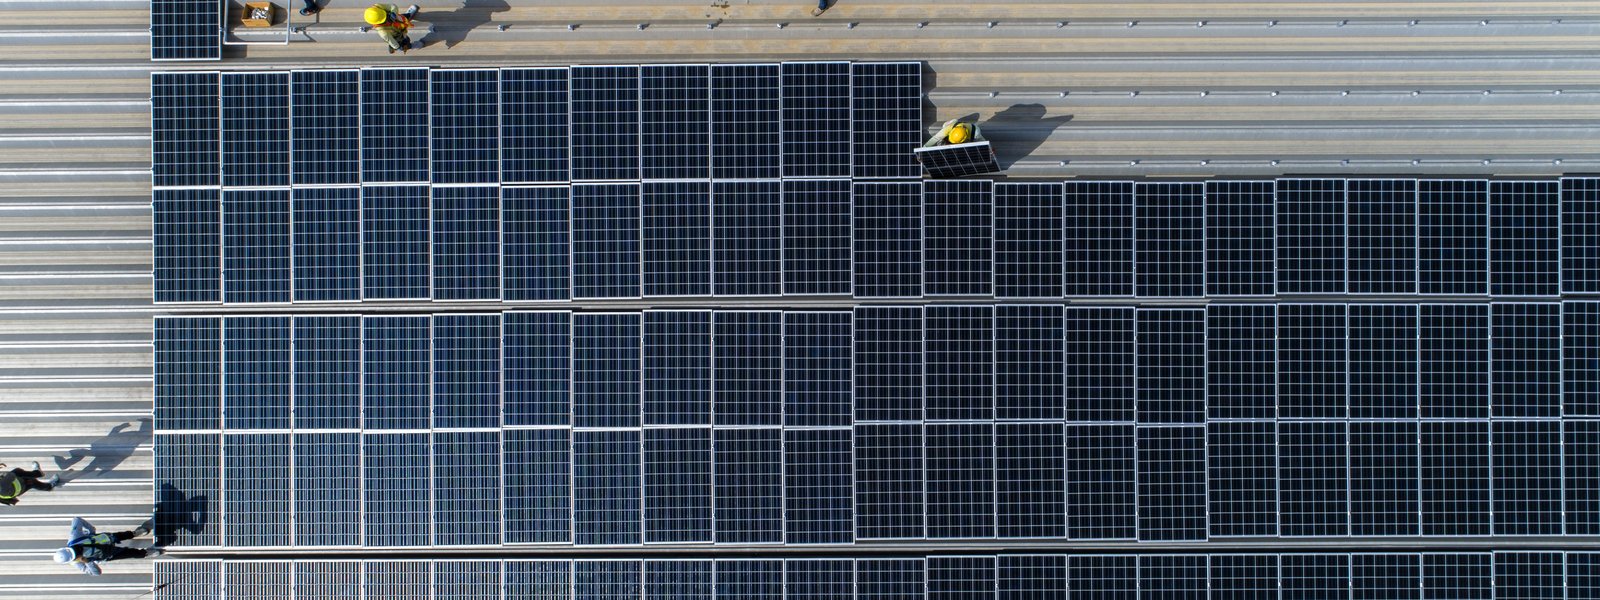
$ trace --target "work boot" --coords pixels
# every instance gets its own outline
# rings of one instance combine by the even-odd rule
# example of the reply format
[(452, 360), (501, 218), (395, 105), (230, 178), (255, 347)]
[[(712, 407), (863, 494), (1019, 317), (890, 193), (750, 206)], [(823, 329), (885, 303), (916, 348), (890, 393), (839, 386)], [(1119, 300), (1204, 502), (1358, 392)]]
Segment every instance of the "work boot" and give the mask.
[(393, 54), (394, 54), (396, 50), (391, 46), (387, 48), (388, 54), (392, 55)]
[(413, 17), (419, 10), (419, 6), (414, 4), (409, 6), (408, 6), (402, 14), (404, 16), (408, 18)]
[(52, 488), (58, 487), (60, 480), (60, 474), (55, 474), (45, 483)]
[(36, 472), (40, 470), (40, 464), (36, 461), (29, 463), (28, 471), (32, 472)]
[(133, 530), (134, 536), (136, 538), (146, 535), (151, 531), (148, 527), (148, 523), (145, 523)]

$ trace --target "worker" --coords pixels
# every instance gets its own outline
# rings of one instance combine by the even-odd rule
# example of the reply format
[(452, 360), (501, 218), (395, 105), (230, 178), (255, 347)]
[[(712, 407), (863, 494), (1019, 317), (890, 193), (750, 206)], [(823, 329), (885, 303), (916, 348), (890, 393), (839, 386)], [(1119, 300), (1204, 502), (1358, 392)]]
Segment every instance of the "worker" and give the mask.
[(419, 10), (418, 5), (411, 5), (403, 12), (398, 12), (395, 6), (391, 4), (375, 4), (366, 9), (364, 15), (365, 21), (388, 43), (390, 55), (397, 51), (408, 52), (412, 45), (407, 33), (412, 24), (412, 20)]
[(948, 144), (960, 144), (975, 141), (984, 141), (984, 140), (975, 121), (970, 123), (962, 122), (958, 119), (952, 119), (944, 124), (938, 132), (925, 143), (923, 147), (930, 147)]
[(82, 518), (75, 517), (72, 522), (70, 536), (67, 546), (57, 550), (54, 555), (55, 562), (63, 564), (72, 563), (80, 572), (93, 576), (101, 575), (100, 563), (128, 558), (141, 558), (161, 555), (163, 551), (156, 548), (145, 549), (122, 546), (118, 543), (145, 535), (151, 531), (151, 522), (147, 521), (132, 531), (113, 533), (97, 533), (92, 525)]
[(27, 470), (16, 468), (0, 474), (0, 504), (11, 505), (16, 505), (21, 494), (27, 490), (34, 489), (50, 491), (60, 482), (59, 474), (54, 475), (47, 481), (38, 480), (43, 475), (38, 462), (32, 462)]

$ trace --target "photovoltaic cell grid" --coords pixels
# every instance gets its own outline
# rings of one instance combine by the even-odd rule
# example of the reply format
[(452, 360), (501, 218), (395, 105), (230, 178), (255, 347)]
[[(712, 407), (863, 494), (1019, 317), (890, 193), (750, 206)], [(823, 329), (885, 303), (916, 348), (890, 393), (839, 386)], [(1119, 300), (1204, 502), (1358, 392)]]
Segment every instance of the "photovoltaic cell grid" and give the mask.
[(554, 183), (567, 181), (569, 176), (569, 70), (564, 68), (502, 69), (500, 73), (501, 114), (500, 129), (501, 159), (501, 180), (506, 183)]
[(1215, 181), (1206, 183), (1205, 230), (1206, 276), (1207, 296), (1271, 295), (1274, 290), (1274, 234), (1275, 222), (1273, 181), (1246, 182)]
[(711, 130), (710, 67), (706, 65), (645, 65), (640, 69), (642, 179), (705, 179), (710, 177), (711, 151)]
[(431, 242), (432, 298), (439, 300), (496, 300), (501, 294), (501, 208), (498, 188), (482, 187), (432, 187), (432, 238)]
[(735, 295), (775, 296), (782, 294), (783, 242), (782, 195), (780, 181), (717, 181), (712, 183), (711, 206), (713, 293), (718, 296)]
[[(220, 75), (214, 72), (184, 72), (180, 73), (152, 73), (152, 162), (154, 186), (215, 186), (221, 183), (220, 129), (221, 125)], [(158, 10), (162, 3), (157, 1), (151, 10)]]
[(290, 114), (290, 147), (296, 150), (289, 154), (293, 185), (356, 185), (360, 178), (360, 72), (355, 70), (291, 71), (289, 96)]
[(780, 68), (774, 64), (755, 65), (711, 65), (711, 176), (717, 179), (767, 179), (781, 176), (781, 158)]
[(994, 296), (1013, 298), (1055, 298), (1063, 295), (1064, 270), (1064, 214), (1062, 185), (1053, 183), (996, 183), (994, 187), (993, 238)]
[(1278, 292), (1286, 294), (1337, 294), (1346, 292), (1346, 250), (1347, 215), (1345, 207), (1347, 181), (1340, 179), (1286, 179), (1277, 181), (1276, 198), (1276, 269)]
[(918, 63), (853, 63), (851, 67), (851, 85), (855, 92), (851, 100), (852, 138), (852, 175), (857, 178), (915, 178), (921, 176), (921, 168), (915, 161), (914, 150), (922, 144), (922, 65)]
[(931, 296), (962, 295), (992, 295), (994, 274), (993, 239), (993, 183), (986, 181), (928, 181), (923, 186), (925, 294)]
[(265, 190), (224, 190), (222, 198), (222, 300), (227, 303), (252, 303), (285, 302), (291, 299), (290, 214), (289, 189), (269, 189)]
[(220, 60), (222, 52), (222, 21), (224, 7), (215, 2), (206, 0), (156, 0), (151, 3), (150, 27), (152, 60)]
[(1197, 297), (1205, 295), (1205, 252), (1206, 246), (1204, 185), (1191, 183), (1137, 183), (1135, 187), (1135, 295), (1142, 297)]
[(500, 73), (495, 70), (429, 70), (429, 81), (431, 128), (431, 181), (436, 184), (482, 184), (499, 182), (500, 172)]
[(363, 69), (361, 73), (361, 179), (363, 183), (412, 183), (429, 181), (429, 164), (430, 126), (429, 69)]
[(221, 74), (222, 118), (221, 123), (223, 186), (285, 186), (289, 184), (290, 141), (289, 136), (289, 74), (281, 72), (271, 73), (230, 73)]
[(999, 172), (1001, 170), (996, 161), (995, 152), (986, 140), (968, 143), (916, 148), (915, 155), (927, 177), (931, 179), (945, 179)]
[(786, 62), (781, 65), (782, 177), (835, 177), (846, 178), (851, 176), (851, 64), (846, 62)]
[(656, 181), (644, 183), (642, 188), (643, 262), (643, 294), (649, 297), (710, 295), (712, 283), (712, 216), (711, 183), (703, 181), (685, 181), (671, 182)]
[(787, 295), (845, 295), (851, 292), (852, 258), (852, 202), (850, 181), (842, 179), (827, 180), (786, 180), (782, 182), (783, 293)]
[(293, 299), (297, 301), (356, 301), (362, 297), (362, 213), (360, 188), (346, 187), (342, 188), (295, 188), (291, 190), (290, 204), (291, 264)]
[(597, 66), (593, 67), (574, 67), (569, 70), (570, 84), (570, 118), (571, 180), (635, 180), (640, 178), (640, 97), (639, 66)]
[(157, 189), (152, 191), (154, 301), (159, 302), (216, 302), (221, 300), (222, 228), (221, 192), (216, 189)]

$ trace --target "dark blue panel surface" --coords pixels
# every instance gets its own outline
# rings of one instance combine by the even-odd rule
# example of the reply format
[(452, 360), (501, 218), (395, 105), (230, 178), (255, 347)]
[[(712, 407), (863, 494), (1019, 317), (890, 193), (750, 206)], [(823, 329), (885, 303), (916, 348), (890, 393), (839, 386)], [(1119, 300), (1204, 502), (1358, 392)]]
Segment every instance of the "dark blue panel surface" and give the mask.
[(361, 125), (362, 139), (361, 160), (362, 166), (361, 179), (362, 183), (395, 182), (424, 182), (429, 180), (429, 71), (425, 69), (366, 69), (361, 71)]
[[(1421, 418), (1486, 418), (1489, 414), (1490, 382), (1490, 306), (1481, 305), (1422, 305), (1419, 317), (1419, 379)], [(1554, 408), (1559, 406), (1558, 394), (1547, 394), (1548, 405)], [(1551, 380), (1559, 382), (1558, 367), (1552, 373)], [(1515, 350), (1515, 341), (1508, 340), (1508, 349)], [(1508, 376), (1508, 383), (1515, 383), (1517, 376)], [(1554, 336), (1559, 327), (1553, 326), (1549, 331)], [(1495, 346), (1501, 340), (1495, 335)]]
[(639, 184), (577, 185), (572, 191), (572, 298), (635, 298), (641, 295), (641, 234), (642, 221), (640, 188)]
[(360, 181), (360, 72), (355, 70), (315, 70), (291, 72), (289, 94), (291, 147), (296, 150), (290, 155), (292, 180), (294, 185), (355, 184)]
[(438, 184), (494, 183), (499, 181), (500, 169), (500, 75), (497, 70), (430, 70), (431, 159), (432, 182)]
[(1566, 520), (1565, 532), (1570, 535), (1595, 535), (1600, 532), (1600, 420), (1571, 420), (1564, 423), (1564, 473)]
[(1600, 302), (1564, 302), (1562, 310), (1562, 376), (1563, 410), (1566, 417), (1591, 417), (1600, 416), (1600, 371), (1593, 367), (1600, 359)]
[(360, 385), (361, 361), (361, 319), (356, 316), (295, 316), (293, 320), (293, 371), (294, 429), (360, 429), (361, 390)]
[(989, 423), (964, 423), (960, 424), (930, 424), (926, 426), (927, 464), (925, 475), (927, 480), (927, 513), (928, 537), (945, 539), (992, 538), (995, 534), (995, 452), (994, 425)]
[(643, 599), (648, 600), (709, 600), (713, 593), (713, 560), (647, 560), (644, 564), (644, 576)]
[(1275, 184), (1269, 181), (1210, 181), (1205, 184), (1206, 205), (1205, 210), (1206, 294), (1213, 296), (1271, 295), (1275, 288)]
[(1419, 182), (1417, 199), (1418, 223), (1417, 239), (1419, 292), (1425, 294), (1488, 294), (1489, 246), (1489, 211), (1488, 182), (1484, 180), (1424, 180)]
[(273, 190), (228, 190), (223, 193), (222, 207), (223, 225), (222, 235), (223, 301), (233, 303), (286, 302), (291, 299), (290, 218), (289, 193), (287, 189)]
[(1589, 293), (1600, 292), (1600, 178), (1563, 178), (1561, 182), (1561, 241), (1560, 248), (1562, 265), (1561, 278), (1563, 293)]
[(1346, 306), (1333, 304), (1283, 304), (1278, 306), (1278, 417), (1344, 419), (1348, 413), (1347, 385), (1348, 381), (1348, 319)]
[(1025, 298), (1057, 298), (1063, 295), (1064, 258), (1063, 233), (1065, 225), (1062, 198), (1062, 185), (1054, 183), (997, 183), (994, 188), (994, 294), (1001, 297)]
[(500, 297), (501, 271), (501, 242), (499, 189), (495, 187), (470, 187), (448, 188), (433, 187), (432, 192), (432, 250), (433, 298), (439, 300), (492, 300)]
[(640, 69), (642, 179), (705, 179), (710, 177), (711, 133), (710, 68), (706, 65), (645, 65)]
[(1356, 600), (1421, 600), (1423, 591), (1421, 585), (1421, 556), (1414, 554), (1353, 554), (1351, 569), (1351, 599)]
[(1135, 419), (1136, 397), (1136, 326), (1134, 309), (1119, 307), (1068, 307), (1065, 311), (1065, 356), (1066, 420), (1081, 422), (1130, 422)]
[(847, 180), (786, 180), (782, 182), (783, 204), (783, 293), (790, 295), (848, 295), (851, 290), (851, 183)]
[(582, 545), (640, 544), (642, 475), (641, 470), (641, 435), (639, 431), (580, 431), (573, 434), (574, 502), (573, 507), (574, 543)]
[(1350, 513), (1348, 482), (1348, 424), (1341, 421), (1327, 422), (1285, 422), (1279, 424), (1278, 452), (1279, 456), (1279, 488), (1280, 533), (1285, 536), (1348, 536)]
[(567, 181), (569, 168), (568, 153), (569, 149), (568, 70), (564, 68), (535, 68), (531, 69), (504, 69), (500, 70), (501, 108), (501, 180), (506, 183), (551, 183)]
[(1063, 555), (1003, 555), (997, 557), (996, 573), (998, 600), (1030, 600), (1050, 598), (1064, 598), (1068, 593), (1067, 557)]
[(1205, 427), (1137, 427), (1138, 504), (1139, 540), (1146, 541), (1204, 540), (1207, 536), (1206, 451)]
[(1212, 305), (1207, 307), (1206, 336), (1207, 415), (1211, 419), (1273, 419), (1276, 415), (1278, 384), (1277, 307), (1272, 305)]
[(994, 263), (993, 258), (993, 183), (989, 181), (930, 180), (924, 183), (923, 197), (925, 226), (924, 268), (926, 272), (925, 294), (930, 295), (991, 295), (993, 291)]
[(1276, 246), (1277, 290), (1286, 294), (1309, 293), (1343, 293), (1345, 289), (1346, 240), (1345, 179), (1284, 179), (1276, 181)]
[(500, 315), (441, 314), (435, 317), (433, 327), (433, 406), (434, 426), (441, 428), (492, 428), (501, 426), (501, 350), (502, 344)]
[(1211, 422), (1206, 432), (1209, 510), (1210, 536), (1276, 536), (1278, 532), (1276, 426), (1270, 421)]
[(1421, 527), (1423, 535), (1473, 536), (1490, 534), (1491, 510), (1490, 500), (1489, 423), (1481, 421), (1472, 422), (1452, 421), (1423, 421), (1420, 426)]
[(1065, 358), (1063, 308), (1058, 306), (1019, 306), (1004, 305), (995, 307), (995, 419), (1039, 419), (1059, 421), (1063, 418), (1065, 390), (1064, 374)]
[(633, 600), (639, 596), (641, 576), (641, 565), (640, 561), (620, 560), (594, 560), (592, 561), (575, 561), (573, 567), (574, 575), (572, 591), (574, 598), (601, 600)]
[(1065, 446), (1063, 425), (1059, 423), (999, 423), (995, 427), (996, 536), (1003, 538), (1066, 538), (1066, 521)]
[(571, 256), (570, 187), (520, 188), (506, 187), (501, 189), (502, 203), (502, 228), (503, 296), (505, 300), (565, 300), (571, 297)]
[(1408, 294), (1417, 292), (1417, 180), (1360, 180), (1349, 180), (1347, 193), (1349, 262), (1349, 292), (1356, 294)]
[(363, 452), (362, 465), (363, 546), (428, 546), (432, 541), (431, 536), (433, 481), (430, 460), (430, 433), (367, 433), (362, 435)]
[(434, 432), (433, 446), (434, 484), (441, 492), (435, 494), (433, 506), (434, 532), (433, 545), (498, 545), (502, 539), (501, 433), (497, 431), (468, 431), (446, 432)]
[(1211, 555), (1209, 577), (1211, 589), (1220, 597), (1241, 600), (1279, 600), (1279, 555)]
[(640, 107), (639, 66), (595, 66), (570, 68), (571, 160), (571, 180), (637, 180), (640, 176)]
[(430, 427), (430, 319), (425, 316), (363, 316), (362, 353), (363, 425), (365, 429), (426, 429)]
[(923, 426), (916, 423), (859, 424), (854, 427), (856, 539), (918, 539), (924, 537), (924, 500), (925, 496)]
[(1563, 527), (1561, 425), (1556, 420), (1540, 421), (1496, 421), (1491, 424), (1491, 481), (1495, 535), (1562, 535)]
[(782, 313), (773, 311), (753, 312), (718, 312), (713, 316), (713, 424), (724, 426), (777, 426), (782, 424)]
[(1349, 309), (1350, 379), (1349, 397), (1351, 418), (1418, 418), (1418, 305), (1351, 305)]
[(643, 283), (645, 296), (710, 296), (712, 279), (711, 186), (710, 182), (648, 182), (643, 185)]
[(714, 581), (716, 600), (781, 600), (783, 596), (783, 562), (779, 560), (722, 560), (717, 562)]
[(854, 314), (854, 387), (855, 417), (857, 421), (921, 420), (923, 415), (923, 307), (857, 307)]
[(1350, 594), (1350, 556), (1345, 554), (1301, 554), (1297, 555), (1282, 555), (1281, 560), (1281, 599), (1288, 600), (1346, 599)]
[(1108, 600), (1133, 600), (1138, 598), (1138, 558), (1134, 556), (1089, 556), (1068, 556), (1068, 587), (1077, 595)]
[(785, 561), (785, 598), (793, 600), (825, 600), (855, 597), (854, 574), (855, 568), (854, 561), (847, 559), (793, 559)]
[(995, 598), (996, 582), (996, 556), (948, 556), (948, 557), (927, 557), (927, 584), (929, 600), (987, 600)]
[(1494, 597), (1498, 600), (1514, 599), (1523, 600), (1559, 600), (1566, 596), (1564, 560), (1563, 552), (1495, 552), (1494, 557)]
[(851, 65), (852, 175), (857, 178), (916, 178), (922, 175), (921, 168), (916, 161), (914, 151), (923, 142), (924, 130), (922, 120), (922, 63), (858, 63)]
[(291, 227), (293, 301), (358, 301), (361, 297), (361, 189), (352, 188), (294, 188), (291, 193)]
[(918, 559), (860, 559), (856, 561), (856, 597), (863, 600), (922, 600), (925, 596), (925, 560)]
[(222, 109), (221, 125), (223, 186), (284, 186), (289, 184), (289, 74), (284, 72), (257, 72), (253, 73), (225, 73), (221, 75)]
[(785, 542), (791, 544), (847, 544), (853, 540), (854, 524), (852, 491), (854, 487), (853, 472), (852, 431), (847, 428), (785, 431), (783, 446), (784, 458)]
[(848, 312), (790, 312), (784, 314), (783, 350), (784, 426), (850, 426), (852, 419), (851, 380), (851, 334), (852, 313)]
[(228, 429), (287, 429), (290, 424), (290, 400), (291, 330), (289, 317), (228, 317), (223, 319), (223, 428)]
[(1419, 487), (1416, 477), (1419, 467), (1419, 428), (1416, 422), (1357, 422), (1350, 423), (1349, 448), (1349, 467), (1351, 536), (1394, 536), (1419, 534)]
[(566, 429), (506, 429), (503, 434), (502, 456), (503, 460), (504, 542), (509, 543), (559, 543), (572, 541), (572, 499), (573, 465), (571, 431)]
[[(196, 433), (192, 434), (158, 434), (153, 437), (153, 454), (162, 458), (153, 466), (153, 482), (158, 510), (154, 511), (153, 520), (156, 529), (172, 533), (165, 543), (173, 547), (217, 546), (221, 544), (219, 520), (211, 519), (196, 523), (195, 514), (218, 515), (220, 510), (221, 472), (221, 435), (216, 433)], [(163, 423), (163, 430), (174, 429)]]
[(1137, 391), (1136, 418), (1140, 424), (1202, 424), (1206, 417), (1206, 336), (1205, 311), (1201, 309), (1141, 309), (1136, 311), (1137, 363), (1135, 379)]
[(154, 302), (216, 302), (221, 300), (221, 233), (222, 225), (220, 191), (215, 189), (195, 189), (173, 190), (156, 189), (152, 191), (153, 231), (153, 256)]
[(290, 534), (290, 514), (284, 508), (290, 501), (290, 490), (282, 484), (282, 475), (290, 469), (290, 446), (288, 434), (231, 434), (223, 436), (223, 498), (224, 546), (271, 546), (283, 543)]
[(713, 432), (713, 509), (714, 539), (717, 543), (778, 543), (783, 541), (783, 451), (781, 430), (774, 428), (761, 429), (718, 429)]
[(219, 73), (211, 72), (191, 72), (187, 73), (151, 73), (152, 163), (154, 186), (220, 186), (220, 126), (221, 122)]
[(1204, 185), (1196, 183), (1141, 183), (1135, 185), (1135, 237), (1136, 241), (1135, 294), (1141, 297), (1196, 297), (1205, 295), (1205, 208)]
[(994, 306), (929, 306), (926, 310), (925, 362), (926, 366), (926, 418), (930, 420), (994, 419)]
[(1490, 181), (1489, 186), (1489, 249), (1490, 293), (1497, 296), (1522, 295), (1555, 296), (1561, 291), (1561, 186), (1559, 181)]
[(154, 391), (153, 412), (157, 427), (164, 431), (216, 429), (220, 427), (221, 385), (221, 325), (219, 317), (162, 317), (154, 320)]
[(917, 297), (922, 295), (922, 225), (922, 184), (914, 182), (901, 183), (853, 183), (853, 224), (854, 294), (862, 298), (887, 297)]
[(710, 428), (661, 428), (645, 430), (643, 451), (644, 485), (644, 542), (649, 543), (664, 543), (711, 542), (713, 537), (712, 516), (712, 437)]
[(423, 299), (428, 297), (430, 288), (429, 266), (430, 254), (429, 241), (430, 214), (428, 188), (421, 186), (362, 187), (362, 227), (363, 293), (365, 299)]
[(1069, 181), (1064, 183), (1064, 236), (1065, 292), (1066, 296), (1130, 296), (1134, 294), (1135, 233), (1134, 186), (1131, 182), (1107, 182)]
[[(324, 433), (294, 433), (293, 438), (293, 460), (295, 477), (292, 482), (294, 498), (292, 505), (295, 543), (302, 546), (342, 546), (359, 544), (361, 497), (361, 434), (352, 432)], [(282, 472), (264, 476), (275, 485), (282, 485)]]
[(649, 311), (644, 313), (644, 425), (711, 425), (712, 360), (711, 329), (712, 312), (708, 311)]
[(503, 336), (504, 425), (509, 426), (566, 425), (570, 423), (571, 358), (571, 315), (564, 312), (539, 312), (533, 313), (511, 312), (504, 315)]
[(1136, 535), (1135, 434), (1133, 425), (1106, 424), (1102, 425), (1067, 425), (1065, 434), (1066, 451), (1067, 536), (1075, 540), (1098, 539), (1133, 539)]
[(851, 97), (850, 63), (844, 62), (786, 62), (781, 65), (782, 107), (782, 157), (784, 177), (850, 177), (851, 125), (850, 121)]
[(641, 347), (642, 331), (640, 314), (579, 314), (574, 316), (572, 360), (573, 392), (573, 425), (577, 427), (638, 427), (641, 422)]
[(745, 182), (714, 182), (712, 186), (712, 231), (713, 289), (716, 295), (778, 295), (782, 293), (782, 207), (780, 181), (749, 181)]
[(1207, 576), (1209, 557), (1197, 555), (1144, 555), (1139, 557), (1139, 574), (1141, 598), (1172, 600), (1205, 600), (1208, 596)]
[(206, 0), (154, 0), (150, 6), (150, 39), (152, 60), (220, 60), (222, 52), (222, 7)]

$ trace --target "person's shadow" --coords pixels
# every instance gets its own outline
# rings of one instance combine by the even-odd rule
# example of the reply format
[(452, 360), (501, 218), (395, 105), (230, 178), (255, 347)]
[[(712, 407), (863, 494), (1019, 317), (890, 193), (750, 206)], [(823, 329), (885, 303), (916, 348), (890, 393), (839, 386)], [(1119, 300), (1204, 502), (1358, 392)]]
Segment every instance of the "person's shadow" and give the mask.
[[(154, 536), (153, 548), (163, 548), (178, 541), (178, 532), (186, 532), (191, 536), (202, 536), (206, 529), (209, 516), (209, 499), (203, 495), (189, 497), (170, 483), (163, 483), (157, 493), (152, 522), (152, 529)], [(198, 540), (195, 545), (216, 545), (215, 541)]]
[(1070, 115), (1045, 117), (1046, 109), (1042, 104), (1015, 104), (996, 114), (981, 125), (981, 133), (995, 146), (996, 160), (1002, 170), (1007, 170), (1020, 159), (1026, 157), (1039, 147), (1058, 127), (1074, 118)]
[[(85, 476), (99, 476), (109, 473), (129, 457), (140, 446), (150, 441), (152, 420), (148, 417), (138, 420), (139, 430), (127, 430), (132, 423), (123, 423), (115, 427), (105, 436), (90, 443), (88, 447), (73, 449), (64, 456), (54, 457), (57, 470), (61, 472), (63, 482), (69, 482)], [(86, 458), (90, 459), (88, 463), (82, 467), (74, 470), (68, 470)]]
[(418, 20), (432, 24), (433, 30), (417, 43), (420, 48), (442, 42), (448, 50), (465, 40), (471, 31), (492, 22), (494, 13), (508, 11), (510, 7), (505, 0), (463, 0), (462, 5), (452, 12), (440, 12), (424, 10), (419, 13)]

